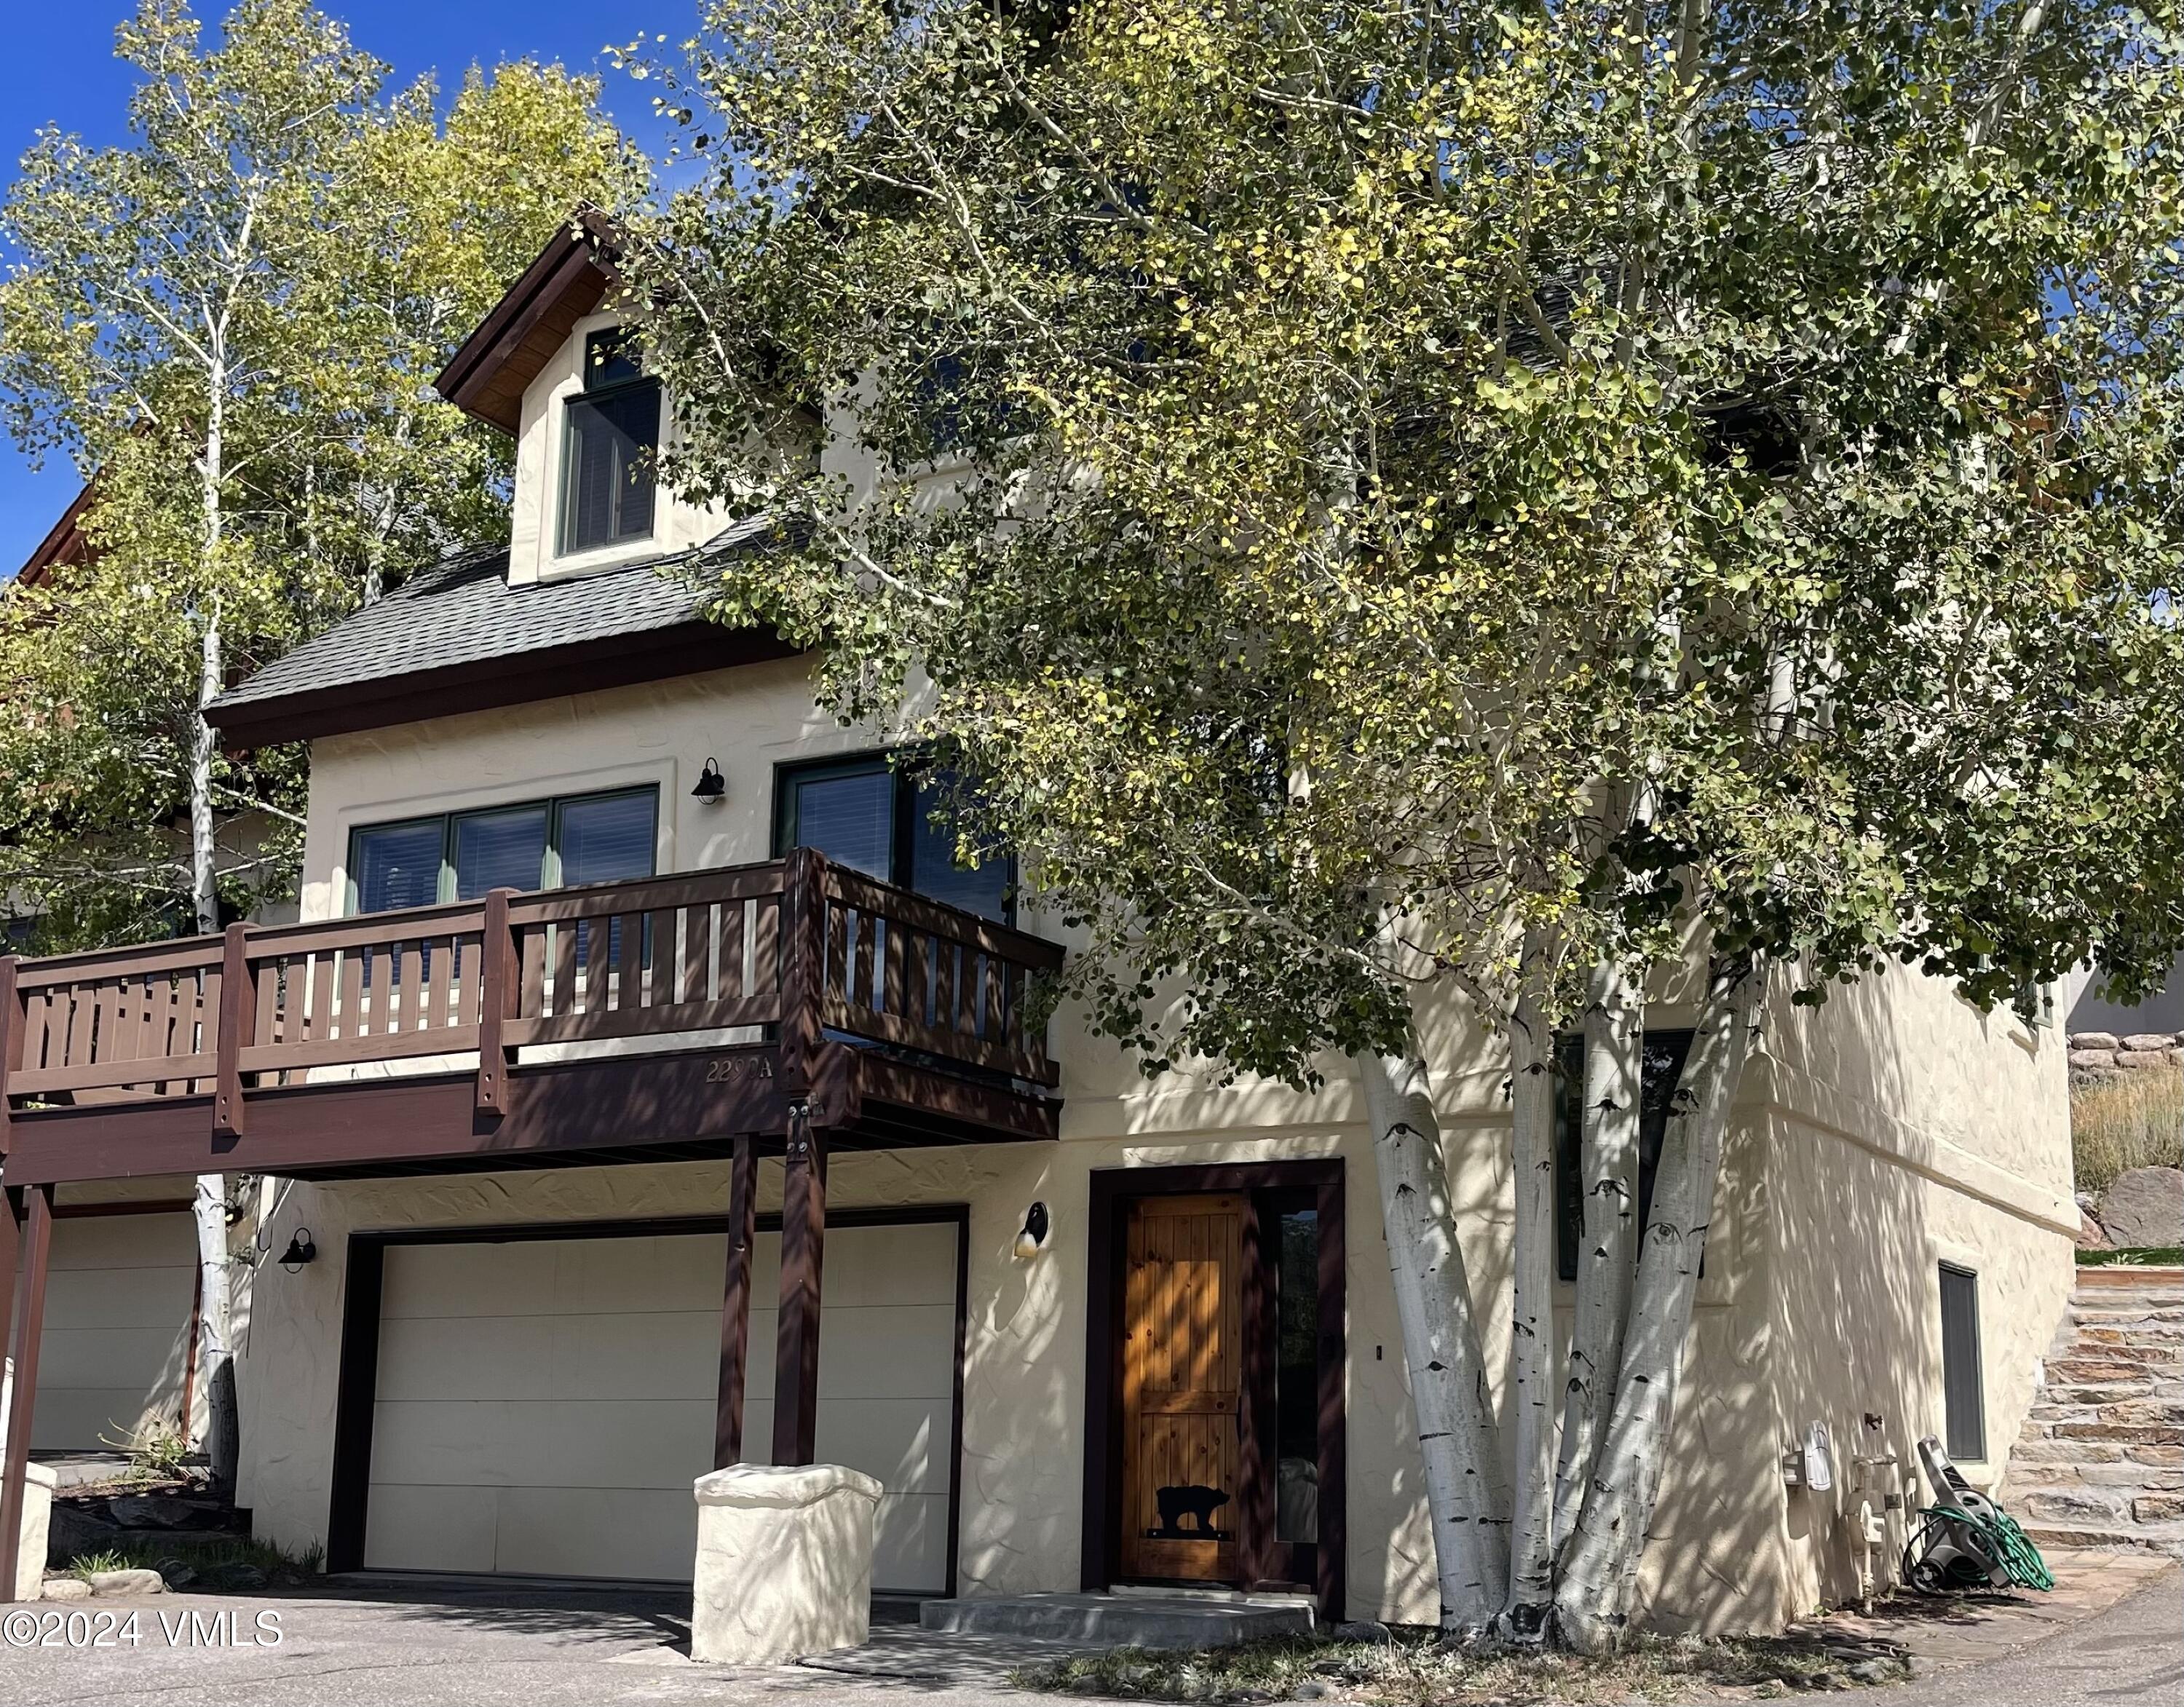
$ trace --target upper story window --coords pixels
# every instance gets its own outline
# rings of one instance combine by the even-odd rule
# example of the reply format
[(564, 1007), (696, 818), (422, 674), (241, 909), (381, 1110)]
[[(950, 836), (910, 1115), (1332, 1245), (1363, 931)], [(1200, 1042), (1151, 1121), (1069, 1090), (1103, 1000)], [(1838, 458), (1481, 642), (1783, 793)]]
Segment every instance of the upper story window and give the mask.
[(662, 397), (658, 381), (644, 376), (631, 339), (618, 327), (588, 333), (584, 340), (583, 392), (567, 400), (560, 551), (570, 554), (649, 537), (653, 531), (655, 493), (654, 465), (660, 435)]
[(647, 877), (654, 873), (657, 791), (649, 787), (359, 827), (352, 835), (348, 866), (348, 912), (354, 915), (476, 898), (497, 886), (526, 890)]
[(999, 850), (972, 867), (957, 863), (955, 831), (938, 817), (940, 792), (897, 770), (884, 753), (845, 760), (784, 767), (777, 774), (776, 853), (799, 846), (811, 846), (844, 865), (946, 904), (1006, 923), (1014, 920), (1015, 861)]

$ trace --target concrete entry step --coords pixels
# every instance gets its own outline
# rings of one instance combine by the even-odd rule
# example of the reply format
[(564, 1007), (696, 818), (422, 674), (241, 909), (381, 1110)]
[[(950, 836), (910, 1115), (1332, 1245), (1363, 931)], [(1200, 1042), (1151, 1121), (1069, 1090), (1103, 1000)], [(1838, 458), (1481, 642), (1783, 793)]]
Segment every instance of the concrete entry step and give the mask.
[(1308, 1633), (1314, 1626), (1313, 1606), (1304, 1598), (1205, 1597), (1133, 1592), (1125, 1593), (1052, 1593), (929, 1600), (920, 1608), (921, 1625), (926, 1631), (1075, 1643), (1100, 1647), (1132, 1646), (1167, 1649), (1200, 1649), (1292, 1633)]

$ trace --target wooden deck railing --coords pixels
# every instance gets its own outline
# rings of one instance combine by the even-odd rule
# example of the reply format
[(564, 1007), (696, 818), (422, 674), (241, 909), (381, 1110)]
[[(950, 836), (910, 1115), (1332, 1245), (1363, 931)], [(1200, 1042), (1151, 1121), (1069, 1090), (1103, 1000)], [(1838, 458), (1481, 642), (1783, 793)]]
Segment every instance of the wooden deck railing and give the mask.
[(251, 1089), (308, 1081), (316, 1070), (476, 1051), (479, 1109), (503, 1109), (507, 1070), (524, 1047), (773, 1026), (788, 1079), (830, 1035), (1048, 1086), (1058, 1078), (1034, 1011), (1034, 981), (1059, 970), (1063, 951), (1045, 941), (889, 886), (800, 850), (775, 862), (529, 894), (498, 889), (480, 900), (290, 926), (231, 926), (224, 936), (38, 959), (0, 959), (0, 1132), (12, 1105), (124, 1102), (211, 1094), (216, 1132), (242, 1132)]

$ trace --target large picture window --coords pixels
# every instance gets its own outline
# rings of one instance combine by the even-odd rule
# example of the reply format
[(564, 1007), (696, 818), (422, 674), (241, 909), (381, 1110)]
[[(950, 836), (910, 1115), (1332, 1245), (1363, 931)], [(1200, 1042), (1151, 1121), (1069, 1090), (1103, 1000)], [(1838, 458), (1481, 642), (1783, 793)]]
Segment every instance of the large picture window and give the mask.
[(588, 336), (583, 374), (585, 392), (567, 402), (560, 550), (566, 555), (651, 536), (654, 525), (655, 457), (660, 433), (662, 396), (657, 381), (643, 376), (638, 361), (618, 331), (610, 329)]
[(800, 845), (813, 847), (840, 864), (930, 898), (1002, 922), (1013, 922), (1015, 865), (1011, 856), (997, 849), (973, 866), (957, 863), (956, 831), (944, 821), (940, 788), (921, 785), (893, 765), (885, 753), (851, 759), (784, 768), (777, 774), (775, 837), (777, 854)]
[(348, 912), (364, 914), (478, 898), (497, 886), (529, 890), (646, 877), (655, 871), (657, 792), (650, 787), (415, 819), (359, 828), (352, 835), (348, 866)]

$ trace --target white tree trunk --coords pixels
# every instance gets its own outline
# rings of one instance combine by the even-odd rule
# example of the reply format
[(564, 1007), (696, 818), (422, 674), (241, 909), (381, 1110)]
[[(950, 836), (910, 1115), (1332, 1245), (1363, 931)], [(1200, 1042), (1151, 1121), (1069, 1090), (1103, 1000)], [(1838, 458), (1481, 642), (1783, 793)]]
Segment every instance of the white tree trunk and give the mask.
[(1741, 1078), (1764, 980), (1757, 969), (1717, 970), (1666, 1129), (1645, 1231), (1614, 1402), (1592, 1481), (1561, 1565), (1554, 1609), (1562, 1639), (1583, 1654), (1618, 1649), (1627, 1635), (1642, 1546), (1655, 1510), (1731, 1102)]
[[(224, 1491), (233, 1488), (239, 1443), (231, 1353), (227, 1223), (224, 1176), (214, 1174), (198, 1176), (193, 1207), (199, 1259), (198, 1364), (208, 1404), (208, 1424), (204, 1447), (214, 1485)], [(183, 1419), (186, 1433), (190, 1419)]]
[(1527, 941), (1522, 987), (1509, 1028), (1512, 1066), (1513, 1173), (1515, 1211), (1510, 1397), (1516, 1454), (1508, 1590), (1500, 1629), (1510, 1639), (1540, 1640), (1552, 1605), (1552, 1530), (1556, 1411), (1554, 1379), (1555, 1192), (1553, 1163), (1553, 1037), (1539, 996), (1545, 970), (1540, 946)]
[(1456, 1234), (1446, 1169), (1424, 1064), (1414, 1043), (1398, 1056), (1353, 1055), (1371, 1124), (1392, 1278), (1420, 1447), (1440, 1588), (1441, 1626), (1468, 1633), (1485, 1628), (1503, 1606), (1507, 1579), (1507, 1508), (1496, 1419), (1490, 1402), (1475, 1314)]
[(1580, 1170), (1583, 1220), (1575, 1280), (1575, 1311), (1567, 1377), (1554, 1502), (1552, 1548), (1557, 1558), (1568, 1540), (1593, 1474), (1619, 1366), (1635, 1265), (1644, 1037), (1642, 989), (1618, 963), (1602, 962), (1591, 971), (1585, 1018)]
[(218, 904), (215, 828), (212, 798), (213, 771), (217, 753), (215, 732), (203, 715), (203, 709), (219, 694), (222, 685), (222, 643), (217, 602), (204, 614), (201, 639), (199, 706), (192, 742), (189, 785), (192, 897), (196, 926), (201, 934), (216, 933), (220, 928)]
[[(207, 430), (200, 461), (203, 553), (200, 594), (201, 643), (198, 714), (192, 736), (189, 781), (192, 895), (198, 930), (205, 935), (219, 931), (216, 853), (212, 787), (217, 737), (202, 714), (224, 687), (220, 599), (217, 581), (223, 526), (225, 372), (216, 362), (209, 375)], [(228, 1248), (224, 1178), (209, 1173), (198, 1179), (194, 1206), (201, 1290), (198, 1332), (198, 1365), (208, 1401), (207, 1455), (214, 1486), (226, 1491), (234, 1486), (239, 1443), (230, 1333)]]

